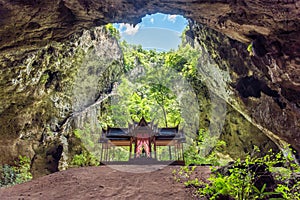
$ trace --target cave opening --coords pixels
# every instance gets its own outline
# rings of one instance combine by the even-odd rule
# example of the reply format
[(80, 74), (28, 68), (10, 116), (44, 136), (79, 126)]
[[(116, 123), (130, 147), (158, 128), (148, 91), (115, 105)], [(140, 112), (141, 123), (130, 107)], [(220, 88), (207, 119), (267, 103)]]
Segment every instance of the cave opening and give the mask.
[[(211, 93), (210, 88), (212, 83), (208, 83), (209, 78), (204, 76), (216, 76), (214, 69), (216, 65), (209, 52), (198, 43), (195, 38), (191, 37), (193, 22), (179, 15), (157, 13), (152, 15), (146, 15), (139, 24), (133, 25), (124, 23), (104, 25), (104, 29), (117, 40), (122, 51), (121, 62), (115, 62), (111, 66), (111, 61), (95, 60), (100, 53), (114, 49), (114, 45), (106, 45), (102, 48), (95, 47), (82, 65), (74, 92), (76, 112), (84, 111), (86, 106), (93, 104), (90, 100), (85, 101), (92, 91), (100, 91), (97, 83), (102, 82), (101, 75), (108, 84), (102, 90), (105, 94), (95, 93), (97, 103), (102, 95), (109, 95), (105, 102), (99, 103), (100, 108), (88, 116), (78, 117), (74, 120), (79, 133), (86, 136), (82, 141), (88, 150), (95, 153), (97, 158), (101, 157), (98, 149), (90, 146), (91, 139), (95, 142), (95, 133), (104, 132), (111, 127), (116, 127), (125, 130), (132, 123), (137, 122), (143, 118), (159, 127), (171, 128), (176, 127), (187, 136), (187, 144), (184, 150), (192, 153), (197, 152), (203, 156), (210, 154), (218, 141), (225, 118), (226, 108), (226, 103)], [(109, 161), (128, 160), (129, 147), (122, 147), (114, 146)], [(159, 159), (168, 161), (175, 156), (175, 147), (168, 148), (162, 147), (157, 149), (160, 154)], [(202, 150), (191, 150), (199, 144), (199, 136), (203, 143)], [(112, 74), (112, 78), (104, 77)], [(98, 34), (92, 34), (94, 38)], [(221, 82), (220, 87), (225, 85)], [(85, 88), (85, 84), (90, 85)]]
[(141, 45), (143, 49), (147, 50), (168, 51), (177, 49), (181, 42), (181, 37), (188, 24), (188, 20), (184, 17), (180, 15), (168, 14), (158, 13), (146, 15), (142, 18), (140, 23), (134, 25), (127, 23), (114, 23), (113, 26), (120, 32), (121, 40), (124, 40), (130, 44)]
[[(202, 156), (210, 154), (220, 139), (229, 139), (224, 136), (220, 138), (221, 133), (236, 132), (229, 127), (231, 123), (227, 121), (227, 103), (217, 95), (227, 93), (227, 82), (231, 82), (231, 76), (226, 66), (220, 69), (220, 63), (216, 63), (220, 57), (206, 47), (221, 43), (226, 52), (226, 42), (231, 43), (228, 39), (216, 41), (206, 27), (191, 20), (187, 21), (184, 17), (177, 15), (166, 15), (161, 13), (151, 14), (141, 19), (142, 22), (135, 25), (123, 23), (109, 24), (105, 26), (118, 41), (122, 51), (122, 61), (113, 64), (105, 63), (105, 69), (95, 69), (102, 60), (97, 64), (93, 61), (84, 63), (84, 68), (89, 69), (86, 77), (81, 69), (78, 84), (81, 88), (85, 80), (90, 85), (104, 80), (90, 78), (95, 73), (96, 77), (107, 76), (103, 77), (108, 84), (101, 90), (110, 96), (105, 103), (101, 103), (100, 114), (96, 111), (92, 113), (85, 126), (81, 126), (85, 119), (75, 119), (80, 125), (80, 132), (86, 132), (91, 135), (96, 132), (100, 132), (110, 127), (126, 128), (132, 121), (137, 122), (144, 117), (149, 121), (155, 121), (158, 125), (166, 127), (174, 127), (180, 123), (179, 129), (184, 129), (190, 139), (189, 147), (185, 151), (196, 148), (192, 151)], [(246, 127), (251, 125), (243, 119), (233, 119), (246, 124), (245, 130), (241, 130), (236, 143), (245, 148), (251, 146), (250, 142), (244, 143), (242, 137), (247, 137), (250, 131)], [(127, 160), (129, 148), (122, 148), (116, 147), (111, 155), (111, 160)], [(246, 156), (240, 152), (234, 155), (231, 150), (232, 146), (219, 145), (226, 149), (226, 155), (221, 156), (225, 162), (232, 161), (231, 157)], [(168, 22), (173, 28), (178, 18), (180, 19), (182, 32), (165, 28), (162, 28), (162, 21)], [(196, 38), (200, 31), (208, 31), (209, 34), (205, 33), (206, 38)], [(83, 100), (85, 96), (79, 97), (84, 93), (80, 87), (80, 92), (76, 91), (76, 98)], [(90, 147), (89, 140), (83, 141), (88, 149), (92, 152), (96, 149)], [(86, 93), (95, 87), (94, 91), (101, 91), (97, 85), (92, 85)], [(168, 159), (167, 149), (162, 149), (161, 153), (166, 156), (162, 159)], [(79, 110), (84, 110), (85, 103), (79, 103)], [(114, 46), (104, 45), (103, 52)], [(261, 89), (249, 95), (260, 95)], [(259, 140), (266, 140), (264, 135), (254, 143), (259, 144)], [(96, 104), (102, 94), (97, 93)], [(93, 136), (87, 136), (95, 141), (99, 138)], [(161, 36), (169, 33), (168, 40)], [(155, 25), (154, 21), (160, 21), (159, 26)], [(90, 58), (98, 57), (95, 52)], [(197, 147), (201, 142), (205, 147)], [(96, 157), (100, 157), (99, 152), (95, 152)], [(114, 68), (122, 65), (121, 69)], [(185, 91), (184, 96), (180, 91)], [(161, 105), (167, 102), (167, 106)], [(94, 39), (96, 34), (92, 34)], [(113, 74), (111, 78), (107, 77)], [(198, 148), (202, 150), (194, 150)]]

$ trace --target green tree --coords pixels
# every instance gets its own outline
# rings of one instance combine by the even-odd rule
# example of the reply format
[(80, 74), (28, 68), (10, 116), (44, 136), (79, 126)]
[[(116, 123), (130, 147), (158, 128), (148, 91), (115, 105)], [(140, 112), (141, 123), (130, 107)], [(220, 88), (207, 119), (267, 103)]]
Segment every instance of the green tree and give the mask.
[(126, 125), (126, 118), (121, 119), (121, 115), (138, 121), (143, 116), (148, 120), (156, 120), (163, 123), (160, 125), (169, 126), (169, 122), (174, 124), (180, 122), (180, 114), (179, 103), (177, 102), (176, 95), (172, 92), (173, 76), (169, 74), (170, 68), (164, 67), (166, 53), (158, 52), (154, 50), (144, 50), (139, 46), (131, 45), (125, 42), (121, 42), (124, 58), (125, 71), (128, 73), (122, 78), (118, 89), (119, 97), (114, 98), (114, 101), (111, 106), (112, 113), (117, 116), (113, 117), (116, 124)]
[(119, 31), (115, 28), (114, 29), (113, 24), (109, 23), (110, 24), (105, 25), (105, 30), (112, 36), (118, 40), (120, 40), (120, 35)]

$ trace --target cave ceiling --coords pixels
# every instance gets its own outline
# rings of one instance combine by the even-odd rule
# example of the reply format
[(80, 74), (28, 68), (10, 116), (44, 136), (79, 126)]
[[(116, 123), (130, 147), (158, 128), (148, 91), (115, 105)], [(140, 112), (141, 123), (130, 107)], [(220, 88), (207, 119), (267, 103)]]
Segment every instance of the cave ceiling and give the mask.
[(249, 43), (255, 41), (259, 38), (258, 48), (262, 48), (266, 50), (263, 54), (267, 53), (276, 58), (277, 62), (275, 67), (272, 71), (272, 81), (289, 88), (298, 91), (300, 90), (300, 61), (299, 57), (300, 47), (300, 39), (299, 35), (300, 27), (300, 11), (299, 13), (300, 2), (293, 0), (212, 0), (138, 0), (105, 0), (101, 1), (93, 0), (8, 0), (0, 0), (0, 11), (1, 15), (0, 22), (1, 27), (0, 34), (0, 51), (12, 51), (16, 48), (36, 49), (50, 41), (62, 41), (75, 32), (104, 24), (115, 22), (123, 22), (137, 24), (144, 15), (159, 12), (170, 14), (179, 14), (203, 24), (234, 39), (244, 43)]

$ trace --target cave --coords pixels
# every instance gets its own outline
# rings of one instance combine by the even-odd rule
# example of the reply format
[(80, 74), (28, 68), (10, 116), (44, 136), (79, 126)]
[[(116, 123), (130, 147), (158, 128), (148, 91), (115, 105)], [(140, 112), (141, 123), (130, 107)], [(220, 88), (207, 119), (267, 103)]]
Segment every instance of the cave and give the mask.
[[(99, 1), (89, 0), (50, 0), (43, 1), (37, 0), (13, 1), (3, 0), (0, 4), (1, 19), (0, 42), (0, 61), (1, 65), (0, 88), (1, 103), (0, 108), (0, 125), (2, 129), (0, 144), (0, 164), (9, 163), (20, 154), (36, 159), (32, 166), (37, 169), (35, 178), (51, 172), (39, 169), (47, 162), (47, 151), (58, 144), (59, 150), (69, 155), (66, 149), (80, 145), (77, 139), (68, 133), (71, 128), (65, 124), (79, 111), (71, 107), (73, 95), (71, 89), (72, 78), (78, 71), (74, 63), (79, 63), (78, 66), (84, 62), (84, 52), (92, 51), (97, 45), (106, 45), (106, 51), (98, 51), (103, 62), (112, 67), (110, 71), (95, 68), (93, 64), (96, 60), (90, 62), (86, 73), (94, 70), (101, 76), (103, 85), (95, 86), (98, 90), (109, 91), (117, 77), (122, 71), (115, 66), (121, 59), (120, 49), (114, 40), (103, 35), (104, 31), (94, 28), (111, 23), (126, 23), (137, 24), (147, 14), (161, 13), (181, 15), (192, 21), (190, 34), (210, 55), (215, 64), (209, 68), (205, 69), (209, 86), (218, 99), (228, 106), (227, 113), (233, 113), (225, 119), (229, 125), (223, 128), (222, 137), (235, 147), (226, 151), (235, 153), (245, 149), (249, 152), (251, 134), (236, 140), (230, 134), (239, 132), (237, 126), (247, 123), (247, 130), (253, 130), (255, 136), (260, 137), (260, 144), (265, 146), (265, 140), (269, 141), (266, 146), (274, 144), (281, 149), (290, 143), (296, 151), (300, 153), (300, 113), (299, 102), (300, 82), (300, 69), (299, 11), (300, 3), (296, 1), (282, 1), (244, 0), (205, 0), (201, 1), (185, 0), (152, 1), (112, 0)], [(80, 103), (86, 105), (94, 102), (99, 98), (98, 93), (92, 91), (87, 94), (92, 98)], [(60, 162), (58, 169), (65, 169), (66, 158), (59, 156)], [(246, 49), (252, 44), (253, 56)], [(248, 147), (243, 146), (245, 141), (249, 142)], [(212, 122), (206, 119), (203, 123)], [(78, 84), (85, 80), (77, 80)]]

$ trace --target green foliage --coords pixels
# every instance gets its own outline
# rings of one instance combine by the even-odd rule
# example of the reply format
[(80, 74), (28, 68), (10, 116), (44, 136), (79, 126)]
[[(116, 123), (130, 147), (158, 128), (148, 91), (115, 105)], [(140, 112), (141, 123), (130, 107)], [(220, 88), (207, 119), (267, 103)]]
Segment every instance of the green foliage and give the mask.
[(110, 160), (113, 161), (128, 161), (129, 159), (129, 147), (113, 147), (113, 152), (114, 150), (113, 156), (110, 157)]
[(74, 131), (74, 135), (77, 139), (81, 139), (81, 131), (79, 129), (75, 129)]
[(254, 199), (263, 199), (267, 198), (271, 195), (281, 194), (279, 193), (275, 191), (276, 192), (266, 192), (265, 190), (267, 185), (265, 183), (262, 188), (260, 190), (256, 187), (254, 185), (252, 186), (254, 191)]
[(40, 83), (43, 84), (44, 84), (48, 81), (49, 77), (49, 75), (50, 74), (46, 73), (42, 75), (40, 79)]
[(74, 136), (78, 139), (80, 139), (85, 146), (87, 148), (91, 150), (95, 150), (95, 142), (93, 141), (97, 141), (97, 135), (92, 133), (91, 129), (90, 129), (88, 124), (86, 124), (86, 126), (82, 129), (75, 129), (73, 133), (74, 133)]
[(113, 37), (119, 40), (120, 39), (120, 35), (119, 31), (115, 28), (114, 29), (113, 24), (109, 23), (110, 24), (105, 25), (105, 30)]
[[(114, 98), (118, 103), (111, 105), (110, 113), (113, 114), (112, 119), (113, 125), (126, 126), (129, 118), (131, 118), (137, 121), (143, 116), (148, 120), (155, 120), (159, 126), (175, 126), (179, 124), (183, 125), (184, 121), (182, 117), (182, 108), (185, 104), (185, 102), (180, 102), (173, 90), (179, 87), (181, 83), (177, 78), (191, 80), (193, 79), (198, 81), (199, 77), (197, 69), (198, 64), (199, 50), (194, 48), (187, 44), (181, 46), (177, 51), (162, 52), (158, 52), (154, 50), (145, 50), (140, 46), (128, 44), (125, 40), (119, 43), (123, 51), (124, 63), (124, 71), (128, 73), (123, 77), (119, 86), (118, 87), (118, 93), (121, 98)], [(198, 85), (196, 83), (191, 85)]]
[(182, 180), (183, 179), (188, 181), (186, 182), (185, 183), (186, 186), (193, 185), (198, 185), (199, 180), (198, 179), (194, 180), (191, 180), (190, 178), (194, 171), (195, 171), (196, 167), (197, 166), (183, 166), (182, 168), (181, 166), (179, 170), (173, 170), (172, 175), (173, 173), (174, 179), (178, 182)]
[(254, 44), (250, 43), (247, 48), (247, 52), (248, 51), (250, 56), (253, 56), (254, 55), (253, 50), (253, 45)]
[(166, 55), (165, 62), (166, 66), (171, 67), (179, 72), (182, 71), (182, 70), (184, 67), (188, 62), (188, 60), (183, 56), (176, 52), (171, 52)]
[(19, 159), (17, 163), (16, 161), (16, 166), (4, 165), (0, 167), (0, 187), (8, 186), (22, 183), (28, 181), (32, 179), (32, 176), (30, 172), (30, 160), (28, 157), (24, 156), (19, 156)]
[(87, 157), (83, 154), (78, 154), (74, 156), (72, 161), (71, 164), (73, 165), (80, 166), (84, 166), (88, 165), (87, 161)]
[[(207, 164), (215, 166), (219, 166), (221, 163), (218, 161), (220, 160), (217, 154), (216, 155), (216, 151), (220, 151), (220, 149), (224, 146), (226, 146), (226, 143), (224, 141), (218, 140), (218, 138), (211, 137), (207, 131), (203, 129), (200, 129), (196, 138), (185, 152), (185, 159), (186, 165), (200, 165)], [(210, 148), (212, 144), (216, 144), (215, 146), (207, 156), (203, 152), (205, 149)]]
[[(194, 135), (194, 130), (200, 127), (191, 127), (192, 120), (186, 120), (185, 116), (189, 115), (189, 111), (198, 112), (197, 106), (193, 103), (193, 97), (197, 98), (192, 87), (190, 92), (185, 89), (188, 87), (199, 85), (200, 77), (198, 71), (198, 61), (200, 50), (192, 47), (188, 44), (181, 45), (178, 50), (172, 50), (168, 52), (159, 52), (155, 50), (144, 50), (141, 45), (132, 45), (124, 41), (118, 41), (122, 49), (123, 57), (123, 70), (125, 73), (119, 82), (117, 89), (118, 96), (112, 97), (109, 103), (104, 104), (105, 109), (101, 114), (100, 121), (102, 127), (115, 126), (126, 127), (131, 120), (130, 119), (137, 121), (144, 117), (148, 120), (152, 120), (160, 126), (166, 126), (170, 127), (179, 125), (184, 128), (185, 123), (190, 123), (187, 127), (189, 127), (186, 134)], [(190, 81), (187, 86), (182, 84), (185, 80)], [(107, 25), (108, 30), (112, 29), (111, 25)], [(185, 91), (183, 96), (179, 91)]]
[(80, 128), (74, 130), (73, 133), (76, 139), (81, 142), (81, 146), (80, 150), (77, 150), (77, 155), (75, 155), (72, 159), (71, 164), (77, 166), (91, 166), (98, 165), (98, 162), (96, 158), (99, 158), (101, 153), (101, 147), (99, 143), (98, 143), (100, 127), (94, 127), (89, 123), (85, 123), (84, 127)]
[(15, 168), (18, 175), (16, 181), (18, 183), (22, 183), (28, 181), (32, 179), (32, 174), (30, 172), (30, 162), (31, 164), (30, 158), (29, 158), (25, 156), (19, 156), (19, 162), (17, 163), (17, 167)]
[(283, 199), (292, 200), (299, 200), (300, 198), (300, 182), (298, 181), (291, 187), (290, 188), (288, 184), (278, 184), (275, 190), (275, 192), (281, 194), (283, 198)]
[[(124, 41), (119, 41), (123, 54), (124, 67), (123, 71), (127, 73), (122, 76), (117, 88), (117, 92), (118, 96), (113, 96), (108, 103), (104, 105), (104, 112), (101, 113), (101, 127), (113, 126), (126, 127), (131, 119), (138, 121), (143, 117), (148, 121), (152, 120), (161, 127), (165, 126), (170, 127), (180, 124), (180, 128), (185, 127), (185, 133), (187, 137), (194, 134), (197, 129), (197, 117), (190, 117), (192, 112), (199, 116), (199, 107), (195, 104), (195, 100), (204, 93), (208, 99), (206, 85), (202, 83), (199, 68), (199, 57), (201, 54), (201, 49), (190, 45), (183, 41), (181, 46), (176, 50), (172, 50), (168, 52), (159, 52), (155, 50), (145, 50), (139, 45), (131, 45)], [(215, 151), (219, 147), (226, 145), (221, 141), (217, 141), (218, 139), (205, 133), (205, 139), (196, 139), (184, 155), (188, 164), (205, 164), (220, 165), (219, 158)], [(168, 148), (157, 148), (162, 160), (168, 159)], [(212, 143), (218, 145), (210, 152), (205, 152)], [(183, 80), (187, 81), (188, 85), (184, 85)], [(183, 33), (183, 39), (186, 39)]]
[(72, 165), (80, 167), (87, 166), (95, 166), (99, 165), (99, 163), (95, 157), (96, 156), (94, 156), (90, 153), (86, 151), (84, 151), (80, 154), (74, 155), (74, 156), (71, 162)]
[(184, 183), (186, 187), (190, 186), (191, 185), (198, 187), (202, 184), (201, 183), (198, 179), (199, 178), (194, 178), (196, 179), (188, 180), (185, 182)]
[(17, 175), (17, 174), (14, 167), (10, 166), (5, 164), (6, 165), (1, 166), (0, 169), (1, 174), (0, 179), (0, 187), (8, 186), (18, 184), (16, 183)]
[[(219, 173), (217, 170), (212, 173), (208, 183), (201, 182), (197, 180), (190, 180), (185, 182), (185, 186), (192, 186), (198, 188), (197, 193), (200, 197), (204, 197), (210, 199), (215, 199), (226, 196), (239, 200), (254, 199), (276, 199), (299, 200), (300, 182), (295, 177), (295, 172), (300, 173), (300, 168), (294, 161), (290, 150), (287, 156), (283, 156), (282, 152), (275, 154), (270, 151), (270, 154), (263, 157), (255, 157), (254, 154), (248, 155), (244, 161), (238, 159), (229, 169), (227, 173)], [(275, 188), (267, 186), (268, 182), (263, 184), (260, 189), (254, 185), (259, 179), (260, 176), (271, 176), (275, 178)], [(265, 167), (264, 174), (257, 174), (260, 167)], [(277, 165), (282, 165), (286, 166), (278, 169)], [(271, 175), (270, 171), (273, 172)]]
[(160, 126), (175, 126), (181, 122), (179, 101), (178, 103), (175, 93), (171, 89), (176, 75), (177, 74), (169, 70), (172, 68), (165, 66), (166, 53), (160, 52), (153, 50), (143, 50), (141, 46), (130, 45), (124, 41), (121, 44), (124, 57), (124, 70), (128, 73), (122, 77), (121, 82), (118, 87), (119, 98), (114, 96), (114, 103), (110, 108), (110, 112), (112, 115), (113, 125), (120, 126), (126, 126), (130, 118), (137, 121), (144, 117), (148, 120), (156, 120)]

